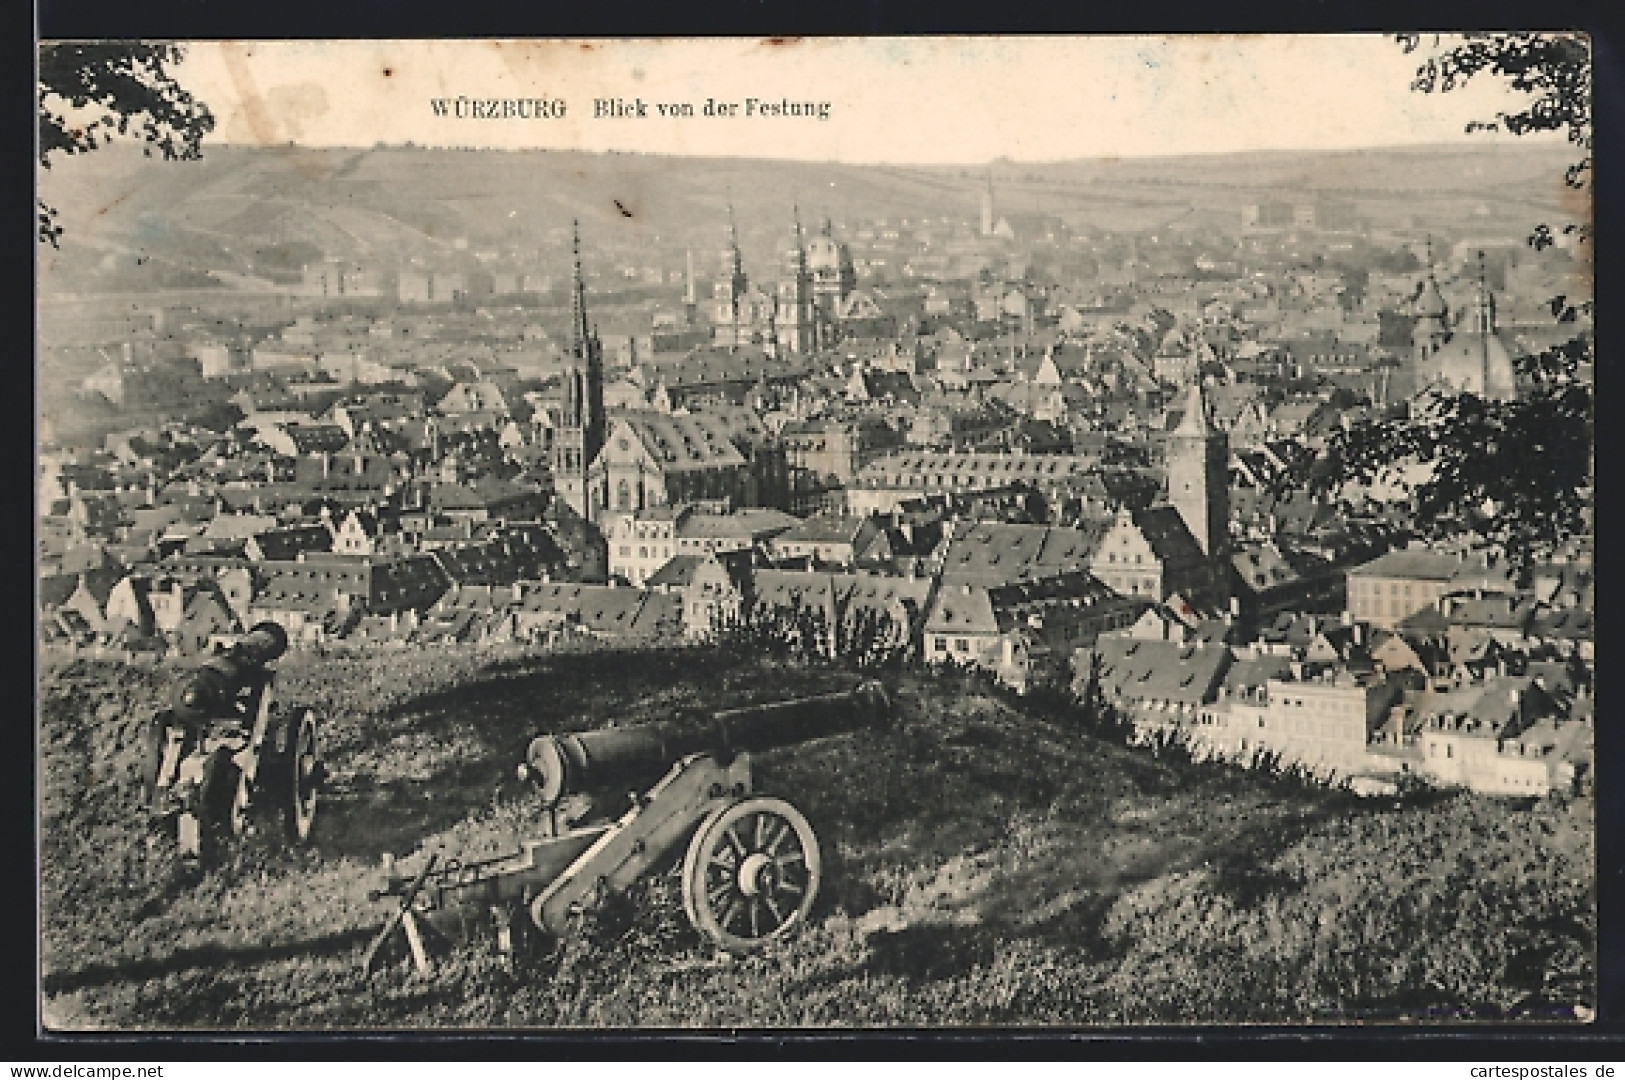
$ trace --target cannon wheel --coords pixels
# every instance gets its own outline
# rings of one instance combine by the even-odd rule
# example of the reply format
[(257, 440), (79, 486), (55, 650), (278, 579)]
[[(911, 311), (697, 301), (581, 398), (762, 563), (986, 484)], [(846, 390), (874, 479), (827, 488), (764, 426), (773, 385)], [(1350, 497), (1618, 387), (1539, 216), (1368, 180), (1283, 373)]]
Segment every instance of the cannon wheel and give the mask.
[(696, 929), (728, 952), (747, 952), (790, 935), (807, 919), (821, 880), (821, 860), (816, 836), (806, 818), (790, 804), (777, 798), (749, 797), (714, 810), (693, 834), (683, 865), (682, 882), (686, 913)]
[(316, 811), (321, 768), (316, 732), (316, 719), (313, 710), (305, 709), (295, 714), (289, 721), (284, 795), (283, 816), (288, 839), (296, 843), (307, 841), (311, 835)]
[(213, 834), (220, 839), (229, 839), (241, 836), (245, 830), (249, 796), (246, 776), (226, 749), (214, 750), (205, 763), (202, 775), (200, 797), (204, 832)]

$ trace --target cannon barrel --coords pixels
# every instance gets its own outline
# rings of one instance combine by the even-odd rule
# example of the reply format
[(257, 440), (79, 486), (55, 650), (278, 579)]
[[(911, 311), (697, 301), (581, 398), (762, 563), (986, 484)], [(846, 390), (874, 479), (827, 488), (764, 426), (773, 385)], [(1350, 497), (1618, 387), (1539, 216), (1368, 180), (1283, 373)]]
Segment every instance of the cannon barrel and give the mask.
[(182, 720), (197, 720), (220, 716), (229, 710), (238, 692), (267, 665), (285, 654), (288, 642), (286, 632), (276, 623), (264, 622), (257, 625), (235, 642), (229, 650), (207, 658), (174, 685), (171, 696), (171, 707)]
[(531, 741), (525, 762), (546, 803), (555, 803), (565, 795), (644, 786), (658, 780), (676, 760), (696, 752), (726, 753), (769, 750), (834, 735), (881, 722), (890, 716), (890, 700), (879, 681), (866, 681), (854, 690), (715, 712), (700, 723), (676, 721), (563, 735), (543, 735)]

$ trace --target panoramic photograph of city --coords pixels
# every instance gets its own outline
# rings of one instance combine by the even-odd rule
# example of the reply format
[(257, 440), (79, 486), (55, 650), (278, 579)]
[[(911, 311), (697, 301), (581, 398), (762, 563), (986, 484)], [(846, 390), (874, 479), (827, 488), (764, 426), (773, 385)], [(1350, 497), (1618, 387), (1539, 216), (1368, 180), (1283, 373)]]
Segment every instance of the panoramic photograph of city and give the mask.
[(39, 1023), (46, 1032), (1154, 1028), (1185, 1025), (1581, 1027), (1597, 1017), (1590, 41), (1578, 33), (1403, 35), (505, 41), (43, 42), (38, 53), (35, 615)]

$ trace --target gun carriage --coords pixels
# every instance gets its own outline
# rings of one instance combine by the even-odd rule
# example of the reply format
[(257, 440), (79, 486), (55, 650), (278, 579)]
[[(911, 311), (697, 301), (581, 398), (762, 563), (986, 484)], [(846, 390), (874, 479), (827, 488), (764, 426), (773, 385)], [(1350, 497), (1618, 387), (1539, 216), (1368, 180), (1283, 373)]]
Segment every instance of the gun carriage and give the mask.
[(194, 861), (245, 832), (252, 811), (279, 818), (289, 840), (303, 843), (311, 834), (324, 767), (318, 752), (316, 715), (308, 708), (280, 708), (273, 704), (274, 662), (287, 651), (287, 633), (275, 623), (265, 621), (238, 638), (223, 643), (174, 683), (168, 708), (157, 712), (145, 731), (144, 792), (156, 824), (173, 830), (180, 856)]
[[(543, 735), (531, 741), (519, 776), (535, 785), (545, 812), (542, 835), (522, 842), (518, 853), (482, 862), (443, 862), (431, 855), (414, 875), (397, 874), (386, 858), (386, 882), (372, 898), (395, 897), (398, 905), (366, 951), (362, 967), (370, 973), (384, 943), (400, 928), (419, 969), (428, 969), (424, 932), (463, 941), (482, 925), (494, 929), (497, 946), (505, 955), (514, 949), (516, 933), (562, 940), (574, 921), (645, 876), (667, 871), (680, 861), (684, 910), (695, 929), (726, 951), (746, 953), (792, 934), (807, 920), (822, 881), (823, 866), (817, 837), (807, 819), (789, 802), (754, 791), (751, 754), (847, 732), (888, 719), (891, 703), (878, 681), (844, 692), (718, 712), (699, 723), (677, 721), (564, 735)], [(632, 805), (616, 818), (589, 824), (573, 811), (583, 796), (630, 791)]]

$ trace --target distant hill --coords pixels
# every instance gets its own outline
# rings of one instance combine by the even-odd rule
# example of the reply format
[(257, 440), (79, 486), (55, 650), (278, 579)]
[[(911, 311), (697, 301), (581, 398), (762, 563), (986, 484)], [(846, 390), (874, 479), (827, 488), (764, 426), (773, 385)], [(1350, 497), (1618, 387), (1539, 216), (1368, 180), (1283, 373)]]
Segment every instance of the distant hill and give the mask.
[(404, 148), (342, 149), (208, 147), (200, 163), (164, 163), (122, 144), (61, 164), (41, 175), (42, 197), (60, 209), (67, 234), (62, 252), (41, 252), (44, 289), (86, 291), (197, 286), (197, 274), (217, 271), (276, 281), (314, 253), (374, 260), (441, 256), (460, 248), (516, 253), (559, 246), (571, 219), (581, 219), (588, 243), (631, 252), (691, 245), (708, 254), (723, 245), (726, 205), (734, 205), (748, 258), (781, 253), (794, 204), (810, 230), (823, 218), (975, 217), (991, 174), (1000, 213), (1056, 213), (1076, 228), (1116, 231), (1151, 230), (1184, 219), (1231, 221), (1247, 203), (1272, 199), (1349, 201), (1377, 224), (1408, 224), (1413, 218), (1510, 222), (1520, 229), (1559, 214), (1565, 196), (1560, 180), (1571, 151), (1560, 144), (1520, 144), (1295, 153), (1281, 152), (961, 167), (866, 166), (605, 153)]

